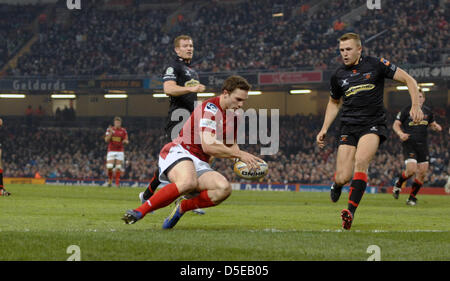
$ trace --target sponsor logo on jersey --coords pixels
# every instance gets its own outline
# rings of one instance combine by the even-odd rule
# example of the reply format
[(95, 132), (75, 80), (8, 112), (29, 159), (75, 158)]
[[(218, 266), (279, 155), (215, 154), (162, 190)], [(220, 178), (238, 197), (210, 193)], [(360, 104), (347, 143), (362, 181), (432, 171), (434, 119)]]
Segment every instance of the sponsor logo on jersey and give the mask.
[(352, 75), (351, 73), (350, 77), (353, 77), (358, 75), (361, 74), (356, 71), (358, 70), (352, 70)]
[(170, 75), (174, 73), (174, 71), (173, 67), (169, 67), (166, 69), (166, 73), (164, 74)]
[(206, 106), (205, 107), (205, 112), (209, 112), (215, 115), (217, 113), (218, 109), (218, 108), (214, 103), (208, 102)]
[(365, 73), (362, 75), (366, 78), (364, 79), (368, 79), (367, 80), (371, 78), (371, 74), (372, 74), (370, 71), (369, 73)]
[(341, 142), (346, 142), (348, 139), (348, 135), (341, 135)]
[(121, 142), (122, 138), (121, 137), (113, 136), (111, 139), (112, 141), (117, 142)]
[(381, 58), (380, 61), (387, 66), (391, 65), (389, 64), (391, 63), (387, 60), (383, 58)]
[(168, 67), (166, 70), (165, 74), (163, 78), (167, 79), (167, 78), (171, 79), (172, 78), (176, 78), (174, 72), (174, 68), (172, 67)]
[(195, 86), (201, 83), (197, 80), (193, 79), (190, 80), (186, 82), (185, 82), (184, 86), (186, 87)]
[(345, 92), (345, 94), (347, 97), (353, 95), (358, 94), (359, 92), (372, 90), (373, 89), (375, 88), (375, 85), (371, 84), (362, 84), (364, 85), (359, 85), (351, 87)]
[(427, 126), (428, 125), (428, 121), (424, 120), (421, 120), (423, 121), (417, 122), (412, 121), (407, 124), (410, 126), (416, 126), (423, 125)]
[(376, 126), (374, 126), (370, 128), (370, 131), (378, 131), (378, 130)]
[(214, 120), (202, 118), (201, 120), (200, 118), (200, 128), (208, 128), (214, 130), (216, 130), (216, 122)]

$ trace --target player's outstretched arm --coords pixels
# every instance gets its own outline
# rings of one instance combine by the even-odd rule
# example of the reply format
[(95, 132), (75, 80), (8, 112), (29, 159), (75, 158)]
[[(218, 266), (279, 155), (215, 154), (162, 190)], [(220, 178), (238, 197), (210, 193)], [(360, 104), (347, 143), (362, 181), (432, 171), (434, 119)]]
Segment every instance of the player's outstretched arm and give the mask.
[(191, 93), (195, 93), (204, 92), (206, 88), (203, 84), (198, 84), (194, 86), (181, 86), (177, 85), (175, 81), (167, 81), (163, 83), (164, 93), (170, 96), (174, 96), (174, 97), (183, 95)]
[(340, 99), (338, 100), (334, 99), (330, 96), (327, 106), (324, 120), (322, 128), (319, 133), (316, 137), (316, 141), (320, 148), (322, 148), (326, 145), (325, 140), (326, 134), (329, 128), (337, 116), (338, 115), (341, 103)]
[(204, 131), (201, 135), (202, 148), (205, 153), (211, 156), (218, 158), (237, 158), (239, 159), (248, 165), (250, 169), (258, 169), (258, 162), (263, 162), (263, 160), (247, 152), (240, 150), (238, 145), (236, 143), (229, 147), (224, 144), (217, 139), (215, 133)]
[(407, 85), (409, 93), (411, 97), (411, 106), (410, 115), (414, 123), (415, 122), (420, 122), (423, 118), (423, 113), (420, 107), (419, 102), (419, 97), (418, 86), (416, 80), (402, 69), (398, 67), (395, 73), (393, 78), (394, 80), (399, 82), (404, 83)]

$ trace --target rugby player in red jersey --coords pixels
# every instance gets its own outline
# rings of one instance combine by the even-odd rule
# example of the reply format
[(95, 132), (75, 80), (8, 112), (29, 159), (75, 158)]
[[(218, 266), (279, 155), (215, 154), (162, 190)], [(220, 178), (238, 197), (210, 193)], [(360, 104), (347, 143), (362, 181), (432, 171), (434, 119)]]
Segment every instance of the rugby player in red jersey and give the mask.
[(106, 143), (108, 143), (107, 154), (107, 159), (106, 166), (108, 173), (108, 186), (111, 187), (112, 183), (113, 175), (114, 170), (115, 172), (115, 183), (117, 187), (119, 187), (120, 181), (120, 176), (122, 171), (124, 167), (124, 145), (130, 144), (129, 143), (128, 135), (126, 129), (122, 127), (122, 119), (119, 117), (114, 117), (114, 126), (109, 126), (105, 134), (104, 138)]
[(163, 229), (173, 228), (184, 213), (197, 208), (205, 208), (218, 205), (229, 197), (232, 191), (231, 185), (223, 175), (211, 168), (208, 162), (211, 157), (222, 158), (237, 158), (249, 165), (249, 169), (255, 169), (261, 159), (249, 153), (240, 150), (236, 142), (237, 126), (237, 116), (233, 111), (241, 108), (247, 99), (250, 86), (246, 80), (239, 76), (231, 76), (224, 81), (221, 95), (207, 100), (197, 107), (184, 125), (177, 138), (163, 147), (159, 156), (159, 177), (164, 186), (137, 209), (127, 211), (122, 219), (128, 224), (132, 224), (141, 219), (148, 213), (168, 205), (174, 201), (181, 195), (197, 191), (199, 195), (190, 199), (183, 199), (178, 202), (170, 216), (163, 223)]

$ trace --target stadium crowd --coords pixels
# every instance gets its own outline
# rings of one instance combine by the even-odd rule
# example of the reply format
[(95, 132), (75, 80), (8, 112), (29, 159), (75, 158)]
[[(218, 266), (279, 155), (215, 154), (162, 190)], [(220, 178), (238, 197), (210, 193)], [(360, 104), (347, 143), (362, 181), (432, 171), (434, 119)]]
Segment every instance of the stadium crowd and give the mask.
[[(86, 3), (82, 10), (70, 12), (65, 21), (55, 20), (55, 15), (50, 13), (45, 20), (45, 28), (39, 28), (39, 40), (31, 46), (31, 52), (20, 57), (17, 67), (8, 69), (8, 75), (87, 75), (118, 74), (159, 75), (167, 62), (173, 59), (172, 40), (177, 34), (186, 33), (193, 37), (196, 50), (193, 66), (201, 72), (220, 72), (233, 70), (268, 70), (333, 67), (338, 62), (337, 37), (344, 32), (353, 31), (362, 34), (363, 41), (382, 33), (364, 44), (368, 54), (386, 57), (397, 64), (428, 63), (438, 63), (442, 61), (440, 54), (448, 54), (449, 23), (448, 2), (442, 9), (439, 5), (439, 0), (401, 1), (389, 0), (382, 3), (390, 9), (374, 10), (366, 9), (355, 23), (347, 22), (345, 15), (356, 8), (367, 4), (365, 0), (343, 0), (314, 2), (305, 0), (249, 0), (223, 4), (217, 1), (206, 2), (197, 9), (181, 12), (170, 6), (142, 10), (134, 6), (119, 10), (103, 10), (98, 2)], [(13, 17), (24, 24), (27, 20), (11, 13), (2, 20), (8, 22)], [(12, 33), (21, 31), (21, 24), (16, 24), (17, 28), (6, 28)], [(282, 12), (283, 17), (272, 17)], [(28, 14), (26, 6), (21, 13)], [(3, 53), (0, 46), (0, 60)]]
[(0, 38), (3, 38), (0, 41), (0, 68), (19, 50), (21, 46), (31, 39), (33, 33), (30, 25), (39, 14), (39, 11), (43, 10), (43, 5), (27, 5), (23, 7), (15, 5), (0, 4)]
[[(24, 128), (20, 121), (12, 122), (6, 121), (3, 154), (5, 177), (33, 177), (37, 175), (50, 178), (106, 179), (105, 163), (106, 145), (103, 139), (106, 128), (98, 128), (39, 127), (31, 129)], [(333, 145), (333, 131), (330, 132), (330, 143), (325, 150), (320, 150), (315, 143), (315, 137), (321, 126), (322, 116), (280, 116), (280, 146), (277, 154), (263, 157), (269, 164), (269, 172), (264, 181), (274, 183), (330, 184), (334, 172), (336, 157), (336, 145)], [(156, 166), (159, 151), (164, 144), (163, 123), (159, 118), (152, 124), (160, 124), (160, 128), (154, 126), (144, 127), (140, 124), (125, 120), (124, 125), (129, 133), (130, 143), (125, 149), (126, 166), (124, 179), (145, 180), (150, 178)], [(390, 137), (382, 146), (369, 170), (370, 185), (390, 186), (398, 173), (404, 166), (401, 144), (397, 136), (392, 131)], [(426, 186), (443, 186), (446, 181), (450, 147), (448, 132), (449, 125), (446, 117), (450, 112), (440, 111), (437, 115), (437, 121), (444, 126), (444, 133), (430, 133), (430, 171)], [(233, 161), (224, 159), (216, 159), (215, 169), (223, 172), (229, 180), (236, 182), (241, 180), (232, 172)], [(260, 154), (260, 145), (247, 145), (240, 145), (245, 150), (256, 154)], [(389, 123), (393, 121), (394, 114), (390, 114)]]

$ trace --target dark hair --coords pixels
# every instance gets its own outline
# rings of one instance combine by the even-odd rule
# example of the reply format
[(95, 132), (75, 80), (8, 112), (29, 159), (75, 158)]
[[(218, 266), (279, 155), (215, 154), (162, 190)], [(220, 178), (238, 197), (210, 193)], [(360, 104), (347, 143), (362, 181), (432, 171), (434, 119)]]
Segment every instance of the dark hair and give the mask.
[(225, 89), (226, 90), (230, 93), (234, 91), (235, 89), (239, 89), (247, 91), (251, 90), (251, 86), (246, 79), (238, 75), (234, 75), (229, 77), (224, 81), (224, 82), (222, 86), (222, 93)]

